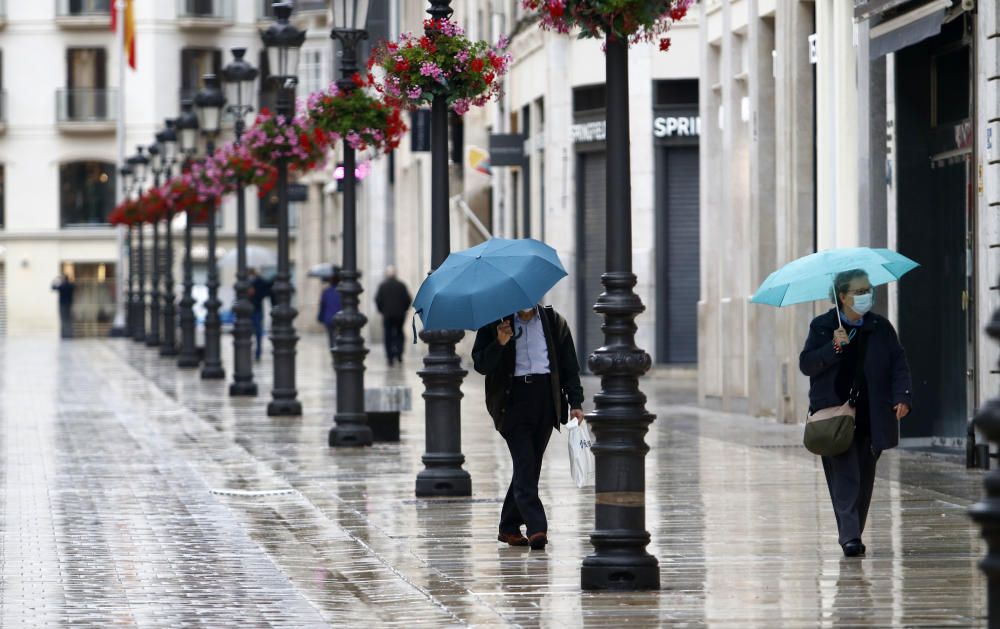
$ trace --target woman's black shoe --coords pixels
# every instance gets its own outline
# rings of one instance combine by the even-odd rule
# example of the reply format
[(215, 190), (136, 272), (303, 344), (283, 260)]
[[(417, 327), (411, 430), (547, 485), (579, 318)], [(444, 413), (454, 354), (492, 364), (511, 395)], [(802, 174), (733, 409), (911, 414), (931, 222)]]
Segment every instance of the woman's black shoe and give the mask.
[(866, 549), (860, 540), (852, 540), (842, 545), (843, 550), (845, 557), (855, 557), (866, 554)]

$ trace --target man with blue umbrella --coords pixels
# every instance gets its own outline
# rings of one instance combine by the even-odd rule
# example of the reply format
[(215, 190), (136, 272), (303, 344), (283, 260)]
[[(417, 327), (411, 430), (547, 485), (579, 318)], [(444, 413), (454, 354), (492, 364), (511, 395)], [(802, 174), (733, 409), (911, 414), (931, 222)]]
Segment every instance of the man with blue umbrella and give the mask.
[[(566, 423), (571, 416), (583, 422), (582, 402), (584, 398), (575, 346), (567, 321), (550, 307), (540, 308), (537, 302), (567, 274), (555, 250), (536, 239), (493, 239), (466, 250), (452, 253), (421, 285), (413, 304), (426, 329), (467, 329), (478, 330), (472, 354), (475, 370), (485, 376), (487, 409), (511, 453), (514, 471), (501, 513), (498, 540), (511, 545), (543, 549), (547, 543), (547, 519), (537, 491), (542, 461), (553, 428)], [(523, 536), (521, 526), (526, 526), (528, 537)]]
[[(501, 511), (498, 540), (513, 546), (530, 545), (532, 549), (543, 549), (547, 542), (547, 522), (544, 507), (538, 495), (538, 486), (544, 454), (553, 429), (567, 422), (570, 416), (583, 421), (582, 403), (584, 398), (574, 340), (565, 319), (550, 307), (542, 308), (536, 306), (479, 329), (474, 345), (473, 358), (476, 371), (486, 376), (486, 396), (487, 408), (497, 429), (506, 441), (513, 463), (513, 475)], [(528, 537), (522, 536), (521, 525), (526, 526)]]

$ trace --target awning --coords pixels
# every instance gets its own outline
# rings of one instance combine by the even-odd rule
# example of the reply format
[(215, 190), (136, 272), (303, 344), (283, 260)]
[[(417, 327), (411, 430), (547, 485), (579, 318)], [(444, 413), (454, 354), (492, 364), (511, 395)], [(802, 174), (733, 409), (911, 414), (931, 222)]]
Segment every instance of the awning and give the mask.
[(945, 18), (945, 11), (952, 6), (952, 0), (935, 0), (873, 26), (869, 30), (870, 39), (869, 52), (872, 60), (919, 42), (929, 37), (939, 34)]

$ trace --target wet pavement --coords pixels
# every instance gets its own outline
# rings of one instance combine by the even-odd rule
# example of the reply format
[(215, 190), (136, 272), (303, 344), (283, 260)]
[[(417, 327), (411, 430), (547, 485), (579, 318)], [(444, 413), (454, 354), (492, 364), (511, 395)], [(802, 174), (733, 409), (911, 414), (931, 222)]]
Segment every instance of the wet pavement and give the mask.
[[(424, 444), (421, 389), (412, 352), (404, 369), (387, 370), (378, 347), (369, 355), (368, 385), (412, 385), (415, 410), (402, 414), (402, 443), (333, 451), (326, 444), (334, 407), (334, 378), (324, 338), (306, 336), (299, 343), (299, 391), (306, 414), (301, 418), (268, 418), (270, 357), (256, 366), (262, 395), (255, 399), (230, 399), (225, 382), (201, 382), (196, 370), (181, 371), (153, 351), (127, 340), (5, 339), (0, 348), (0, 626), (285, 627), (446, 627), (450, 626), (597, 627), (716, 626), (726, 627), (983, 626), (985, 583), (976, 566), (984, 548), (965, 510), (980, 494), (982, 474), (933, 455), (893, 451), (881, 458), (863, 559), (843, 559), (820, 464), (799, 445), (799, 428), (696, 408), (691, 377), (660, 372), (642, 382), (657, 418), (647, 439), (647, 523), (661, 567), (662, 590), (650, 593), (583, 593), (579, 587), (579, 563), (588, 552), (593, 512), (593, 490), (578, 490), (571, 482), (564, 435), (554, 435), (546, 457), (542, 496), (549, 513), (551, 545), (542, 553), (497, 544), (496, 520), (511, 470), (507, 453), (483, 408), (481, 378), (472, 373), (463, 388), (463, 448), (475, 495), (465, 499), (415, 499), (413, 486)], [(589, 397), (597, 383), (586, 381)]]

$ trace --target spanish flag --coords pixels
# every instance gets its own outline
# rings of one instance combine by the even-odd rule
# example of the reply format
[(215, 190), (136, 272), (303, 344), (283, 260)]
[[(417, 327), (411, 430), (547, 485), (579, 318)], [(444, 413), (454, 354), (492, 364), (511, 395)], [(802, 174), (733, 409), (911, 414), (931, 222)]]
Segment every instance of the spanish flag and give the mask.
[[(128, 64), (133, 70), (136, 69), (135, 34), (135, 22), (134, 15), (133, 0), (125, 0), (124, 23), (124, 51), (128, 56)], [(115, 1), (111, 15), (111, 29), (117, 33), (118, 27), (118, 12)]]

